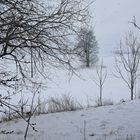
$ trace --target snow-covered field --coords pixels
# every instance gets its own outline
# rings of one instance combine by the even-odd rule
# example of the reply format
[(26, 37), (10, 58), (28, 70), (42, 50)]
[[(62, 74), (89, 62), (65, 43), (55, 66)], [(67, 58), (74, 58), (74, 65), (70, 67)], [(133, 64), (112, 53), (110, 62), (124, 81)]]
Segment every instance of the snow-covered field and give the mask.
[[(38, 132), (34, 132), (34, 131), (30, 129), (28, 135), (28, 139), (31, 140), (84, 140), (84, 132), (85, 134), (86, 140), (139, 140), (140, 138), (140, 123), (139, 119), (140, 115), (140, 100), (134, 100), (136, 101), (131, 101), (129, 102), (111, 106), (106, 106), (94, 108), (90, 108), (73, 112), (69, 112), (57, 113), (43, 115), (32, 117), (31, 123), (36, 123), (35, 129), (36, 127), (37, 131)], [(24, 134), (26, 123), (22, 120), (14, 120), (9, 122), (3, 123), (1, 123), (0, 132), (0, 139), (3, 140), (22, 140), (24, 136)], [(9, 134), (2, 134), (3, 130), (9, 131), (13, 131), (13, 133)], [(85, 126), (84, 124), (85, 121)], [(85, 132), (84, 130), (85, 127)]]
[[(32, 117), (31, 123), (36, 123), (35, 128), (38, 130), (35, 133), (30, 127), (27, 139), (31, 140), (84, 140), (84, 132), (86, 137), (86, 140), (140, 140), (140, 121), (139, 123), (140, 111), (139, 107), (140, 105), (140, 100), (128, 101), (124, 103), (119, 104), (121, 99), (128, 100), (130, 99), (129, 91), (127, 87), (124, 82), (120, 79), (114, 77), (114, 65), (115, 67), (114, 55), (109, 57), (104, 57), (104, 70), (107, 70), (108, 75), (103, 89), (103, 101), (110, 100), (117, 104), (116, 105), (99, 107), (95, 108), (86, 108), (82, 110), (78, 110), (73, 112), (67, 112), (47, 114)], [(72, 75), (68, 71), (60, 69), (54, 72), (52, 81), (49, 81), (46, 83), (47, 87), (41, 88), (40, 91), (41, 102), (46, 101), (49, 96), (60, 96), (63, 94), (68, 94), (73, 97), (81, 103), (79, 104), (85, 105), (89, 104), (94, 106), (99, 96), (99, 87), (94, 83), (93, 78), (97, 78), (96, 72), (97, 68), (84, 69), (80, 69), (80, 68), (76, 71), (77, 75)], [(0, 132), (0, 140), (22, 140), (24, 136), (25, 130), (27, 125), (25, 121), (21, 119), (8, 122), (1, 123)], [(30, 93), (25, 93), (24, 97), (30, 98)], [(3, 132), (13, 132), (10, 134), (3, 134)], [(85, 121), (85, 127), (84, 125)]]
[[(93, 19), (95, 26), (95, 33), (99, 42), (100, 53), (100, 58), (104, 60), (105, 71), (107, 71), (107, 77), (103, 89), (103, 101), (112, 101), (116, 104), (112, 106), (106, 106), (94, 108), (89, 108), (82, 110), (78, 110), (74, 112), (67, 112), (48, 114), (37, 116), (32, 117), (31, 122), (36, 124), (35, 128), (38, 130), (35, 133), (30, 127), (28, 138), (30, 140), (140, 140), (140, 100), (129, 101), (130, 99), (129, 89), (121, 78), (116, 78), (113, 74), (117, 74), (115, 70), (115, 60), (114, 55), (109, 51), (114, 51), (118, 43), (117, 43), (127, 30), (133, 26), (127, 22), (131, 21), (133, 16), (136, 16), (138, 24), (139, 22), (138, 14), (139, 8), (139, 1), (137, 0), (136, 4), (131, 0), (125, 0), (122, 2), (121, 0), (113, 1), (112, 0), (104, 1), (98, 0), (95, 4), (96, 9), (91, 9), (95, 15)], [(61, 68), (57, 69), (50, 67), (49, 71), (46, 72), (50, 79), (46, 81), (38, 79), (36, 81), (40, 80), (43, 84), (39, 89), (40, 96), (38, 93), (36, 99), (40, 98), (41, 102), (46, 104), (48, 97), (58, 97), (58, 98), (62, 95), (68, 95), (72, 97), (77, 100), (80, 104), (85, 106), (90, 104), (90, 106), (95, 105), (99, 97), (99, 87), (95, 84), (94, 80), (98, 79), (97, 76), (97, 70), (99, 67), (100, 61), (97, 66), (89, 69), (85, 68), (79, 68), (74, 72), (77, 74), (74, 74)], [(0, 123), (0, 140), (23, 140), (24, 135), (27, 123), (21, 119), (11, 121), (7, 122)], [(17, 94), (15, 94), (9, 102), (13, 104), (17, 104), (20, 100), (22, 95), (24, 101), (28, 100), (30, 105), (33, 94), (28, 91), (24, 89)], [(1, 93), (7, 94), (7, 89), (0, 88)], [(122, 99), (127, 101), (124, 103), (119, 104)], [(11, 132), (11, 134), (2, 134), (7, 132)], [(6, 66), (1, 69), (8, 69)], [(140, 87), (136, 87), (138, 92), (139, 88)], [(138, 93), (134, 96), (138, 97)], [(84, 138), (84, 132), (85, 134), (85, 139)], [(11, 90), (10, 94), (13, 92)]]
[[(87, 101), (87, 100), (92, 104), (94, 104), (97, 100), (99, 96), (99, 87), (95, 84), (94, 80), (97, 81), (94, 79), (98, 79), (96, 71), (97, 71), (98, 66), (89, 69), (87, 68), (79, 68), (79, 69), (75, 71), (77, 75), (73, 74), (72, 76), (68, 71), (64, 70), (56, 70), (55, 73), (51, 74), (55, 77), (52, 78), (52, 81), (48, 81), (46, 84), (47, 88), (42, 89), (41, 91), (41, 95), (43, 100), (47, 100), (48, 96), (58, 96), (58, 97), (63, 94), (68, 94), (75, 98), (79, 102), (84, 105), (86, 105)], [(107, 71), (107, 77), (103, 87), (103, 100), (110, 100), (116, 103), (118, 102), (122, 99), (126, 100), (130, 99), (129, 89), (121, 78), (117, 78), (113, 75), (116, 74), (115, 65), (115, 60), (114, 56), (108, 56), (103, 58), (104, 59), (104, 63), (105, 69), (104, 67), (103, 71)]]
[[(97, 70), (99, 66), (100, 62), (97, 66), (90, 68), (79, 68), (74, 72), (77, 74), (73, 74), (67, 70), (63, 69), (57, 69), (51, 68), (50, 70), (51, 74), (50, 75), (50, 79), (46, 81), (42, 80), (44, 82), (43, 83), (39, 89), (40, 94), (41, 102), (47, 102), (48, 97), (61, 97), (61, 95), (68, 95), (72, 97), (76, 100), (83, 105), (87, 105), (88, 102), (91, 105), (95, 105), (95, 102), (98, 100), (99, 96), (99, 86), (96, 85), (94, 81), (98, 82), (97, 81), (96, 79), (98, 79), (97, 74)], [(124, 81), (120, 78), (116, 78), (113, 74), (117, 75), (115, 68), (115, 59), (114, 55), (110, 55), (112, 56), (107, 56), (103, 57), (104, 64), (105, 68), (104, 67), (103, 71), (107, 71), (107, 77), (103, 86), (103, 99), (104, 101), (108, 100), (112, 101), (116, 103), (120, 102), (120, 100), (129, 100), (130, 98), (130, 92), (127, 86)], [(11, 102), (15, 103), (17, 102), (21, 99), (21, 95), (23, 96), (24, 100), (32, 98), (33, 94), (28, 91), (24, 90), (22, 92), (15, 95), (15, 98), (13, 95)], [(38, 97), (38, 96), (39, 95), (35, 96)]]

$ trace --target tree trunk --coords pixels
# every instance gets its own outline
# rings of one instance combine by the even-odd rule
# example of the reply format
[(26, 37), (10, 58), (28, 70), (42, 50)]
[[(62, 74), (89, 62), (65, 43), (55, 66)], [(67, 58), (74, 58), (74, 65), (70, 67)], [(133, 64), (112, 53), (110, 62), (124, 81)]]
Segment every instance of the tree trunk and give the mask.
[(131, 100), (133, 100), (134, 92), (134, 81), (132, 79), (131, 84)]
[(102, 102), (102, 84), (100, 80), (100, 105), (102, 106), (103, 105)]
[(86, 67), (90, 67), (89, 60), (90, 59), (87, 59), (86, 66)]
[(89, 69), (90, 65), (90, 57), (89, 59), (90, 55), (89, 52), (89, 48), (90, 47), (86, 46), (86, 50), (87, 48), (86, 53), (86, 67), (88, 67)]
[(134, 91), (132, 90), (134, 89), (132, 85), (131, 90), (131, 100), (133, 100)]

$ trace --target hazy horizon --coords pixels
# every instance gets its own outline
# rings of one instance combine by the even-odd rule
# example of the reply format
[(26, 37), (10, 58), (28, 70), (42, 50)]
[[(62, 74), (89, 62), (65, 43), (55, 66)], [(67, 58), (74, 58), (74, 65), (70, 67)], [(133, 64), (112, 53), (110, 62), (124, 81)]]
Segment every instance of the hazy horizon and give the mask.
[(135, 31), (139, 36), (140, 34), (140, 33), (138, 33), (137, 29), (135, 29), (133, 25), (128, 22), (131, 21), (132, 21), (134, 15), (136, 18), (137, 24), (140, 25), (140, 21), (139, 10), (140, 0), (107, 0), (105, 1), (101, 0), (97, 0), (92, 4), (91, 8), (91, 12), (93, 16), (92, 22), (92, 26), (94, 27), (96, 37), (97, 37), (98, 42), (101, 56), (107, 55), (111, 52), (118, 46), (119, 42), (120, 39), (124, 38), (127, 33), (129, 30), (133, 30), (135, 34)]

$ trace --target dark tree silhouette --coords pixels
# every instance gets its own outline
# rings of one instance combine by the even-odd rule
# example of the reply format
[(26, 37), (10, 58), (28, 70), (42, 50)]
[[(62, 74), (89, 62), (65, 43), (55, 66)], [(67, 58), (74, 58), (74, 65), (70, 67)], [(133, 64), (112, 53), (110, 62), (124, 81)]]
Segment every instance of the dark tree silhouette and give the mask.
[(93, 30), (89, 29), (84, 27), (85, 28), (81, 28), (79, 32), (78, 39), (78, 44), (76, 46), (77, 53), (80, 57), (80, 59), (86, 67), (90, 67), (90, 66), (95, 64), (98, 60), (98, 50), (97, 41), (95, 36)]
[[(88, 11), (88, 7), (83, 7), (84, 0), (61, 0), (47, 1), (44, 4), (43, 1), (37, 0), (1, 0), (0, 3), (0, 60), (6, 64), (11, 63), (15, 66), (14, 70), (15, 71), (11, 72), (11, 66), (7, 65), (7, 70), (0, 70), (0, 84), (7, 85), (8, 81), (17, 80), (17, 75), (19, 75), (25, 78), (29, 77), (29, 72), (33, 78), (34, 68), (41, 74), (45, 64), (48, 63), (55, 66), (59, 63), (66, 64), (70, 66), (67, 55), (71, 52), (71, 45), (69, 40), (77, 31), (77, 27), (81, 22), (85, 22)], [(20, 74), (16, 74), (18, 70)]]

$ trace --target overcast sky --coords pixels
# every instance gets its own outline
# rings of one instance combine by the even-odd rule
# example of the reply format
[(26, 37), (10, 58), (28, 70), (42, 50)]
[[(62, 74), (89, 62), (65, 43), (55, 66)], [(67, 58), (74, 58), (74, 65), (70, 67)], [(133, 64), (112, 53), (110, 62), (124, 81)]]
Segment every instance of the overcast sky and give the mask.
[(124, 37), (127, 32), (132, 29), (135, 33), (136, 29), (127, 21), (131, 21), (133, 18), (133, 16), (136, 16), (137, 24), (139, 24), (140, 26), (140, 0), (96, 0), (93, 4), (91, 8), (92, 13), (94, 17), (92, 23), (95, 29), (95, 33), (99, 44), (100, 52), (103, 55), (105, 55), (109, 53), (115, 49), (119, 43), (119, 40)]

